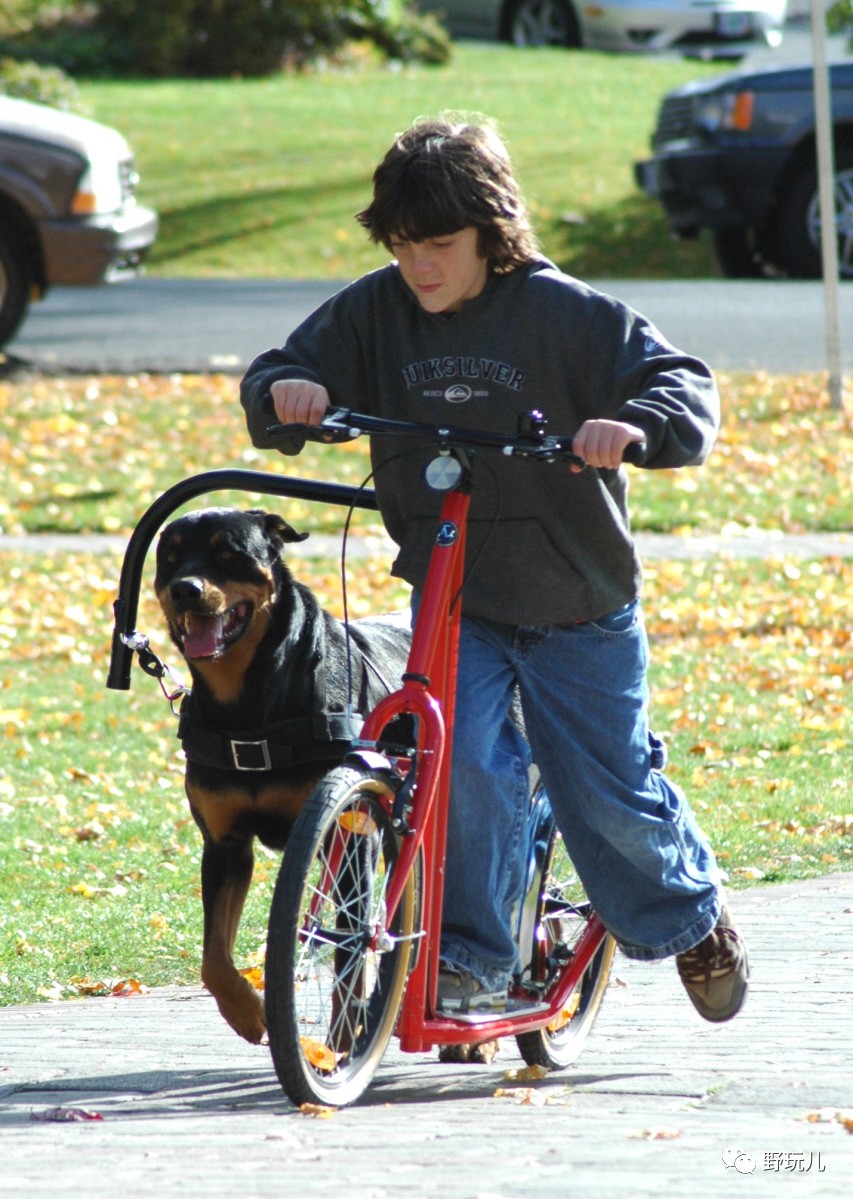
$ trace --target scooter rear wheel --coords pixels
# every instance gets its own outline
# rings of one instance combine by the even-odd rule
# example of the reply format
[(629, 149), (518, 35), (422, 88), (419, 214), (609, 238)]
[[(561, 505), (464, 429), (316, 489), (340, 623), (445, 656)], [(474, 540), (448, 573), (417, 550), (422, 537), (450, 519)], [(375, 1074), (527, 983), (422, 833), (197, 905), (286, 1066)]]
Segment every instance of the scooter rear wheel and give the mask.
[[(572, 864), (560, 833), (552, 823), (543, 869), (537, 911), (536, 938), (537, 950), (533, 964), (533, 982), (542, 982), (553, 973), (553, 961), (571, 953), (592, 916), (592, 909)], [(560, 1013), (549, 1026), (517, 1037), (519, 1051), (527, 1064), (559, 1069), (570, 1066), (580, 1054), (597, 1015), (607, 987), (616, 941), (607, 933), (588, 967)]]

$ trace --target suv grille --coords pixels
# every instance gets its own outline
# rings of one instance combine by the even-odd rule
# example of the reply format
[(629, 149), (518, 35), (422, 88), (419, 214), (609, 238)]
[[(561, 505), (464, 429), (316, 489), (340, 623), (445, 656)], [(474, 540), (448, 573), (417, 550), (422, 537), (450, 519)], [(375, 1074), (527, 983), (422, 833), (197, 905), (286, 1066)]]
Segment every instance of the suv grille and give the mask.
[(693, 105), (692, 98), (687, 96), (666, 97), (660, 108), (657, 127), (653, 139), (653, 148), (657, 149), (661, 146), (672, 141), (688, 139), (694, 135), (693, 120)]

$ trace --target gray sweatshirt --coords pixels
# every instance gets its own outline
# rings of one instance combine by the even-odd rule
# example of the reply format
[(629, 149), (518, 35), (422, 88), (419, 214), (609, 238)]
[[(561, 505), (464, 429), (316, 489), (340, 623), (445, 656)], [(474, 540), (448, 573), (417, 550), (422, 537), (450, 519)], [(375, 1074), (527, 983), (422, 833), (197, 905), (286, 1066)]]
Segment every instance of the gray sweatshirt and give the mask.
[[(296, 329), (282, 349), (265, 352), (251, 364), (241, 385), (241, 398), (254, 445), (268, 447), (266, 427), (275, 421), (269, 387), (277, 379), (307, 379), (324, 384), (334, 405), (392, 418), (445, 423), (506, 433), (515, 433), (518, 415), (537, 407), (547, 416), (549, 432), (570, 438), (588, 418), (620, 419), (642, 428), (648, 441), (647, 468), (670, 468), (702, 462), (711, 449), (719, 423), (719, 396), (707, 365), (673, 348), (649, 321), (613, 298), (561, 273), (552, 263), (542, 260), (503, 276), (491, 276), (482, 293), (451, 315), (426, 313), (409, 290), (393, 263), (356, 281), (328, 300)], [(527, 461), (480, 450), (475, 462), (464, 606), (466, 614), (515, 625), (548, 625), (593, 619), (623, 606), (639, 594), (642, 573), (628, 523), (626, 471), (588, 469), (573, 475), (564, 464)], [(440, 500), (422, 481), (422, 468), (434, 453), (406, 439), (375, 437), (371, 449), (377, 495), (386, 528), (400, 549), (392, 572), (421, 589), (435, 533)], [(298, 453), (305, 441), (297, 436), (282, 452)]]

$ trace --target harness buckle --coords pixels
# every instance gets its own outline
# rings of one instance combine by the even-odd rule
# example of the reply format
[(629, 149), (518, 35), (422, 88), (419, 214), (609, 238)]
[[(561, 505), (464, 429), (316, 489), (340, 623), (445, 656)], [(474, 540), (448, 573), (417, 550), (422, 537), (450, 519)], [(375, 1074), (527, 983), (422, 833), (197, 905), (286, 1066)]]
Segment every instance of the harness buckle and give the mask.
[(255, 741), (243, 741), (231, 739), (230, 743), (232, 760), (235, 769), (239, 771), (268, 771), (272, 769), (271, 759), (267, 740)]

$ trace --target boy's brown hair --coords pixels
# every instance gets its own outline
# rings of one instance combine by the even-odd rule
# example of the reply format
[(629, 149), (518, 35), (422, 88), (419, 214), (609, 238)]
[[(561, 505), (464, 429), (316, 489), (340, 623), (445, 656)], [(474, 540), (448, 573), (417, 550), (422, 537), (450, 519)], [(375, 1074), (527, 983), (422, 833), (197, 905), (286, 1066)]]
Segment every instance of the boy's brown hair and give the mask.
[(374, 242), (390, 249), (395, 238), (418, 242), (450, 234), (474, 225), (479, 231), (479, 250), (494, 273), (505, 273), (541, 257), (506, 147), (489, 120), (455, 119), (449, 114), (433, 119), (420, 118), (405, 132), (398, 135), (373, 175), (373, 201), (356, 217)]

